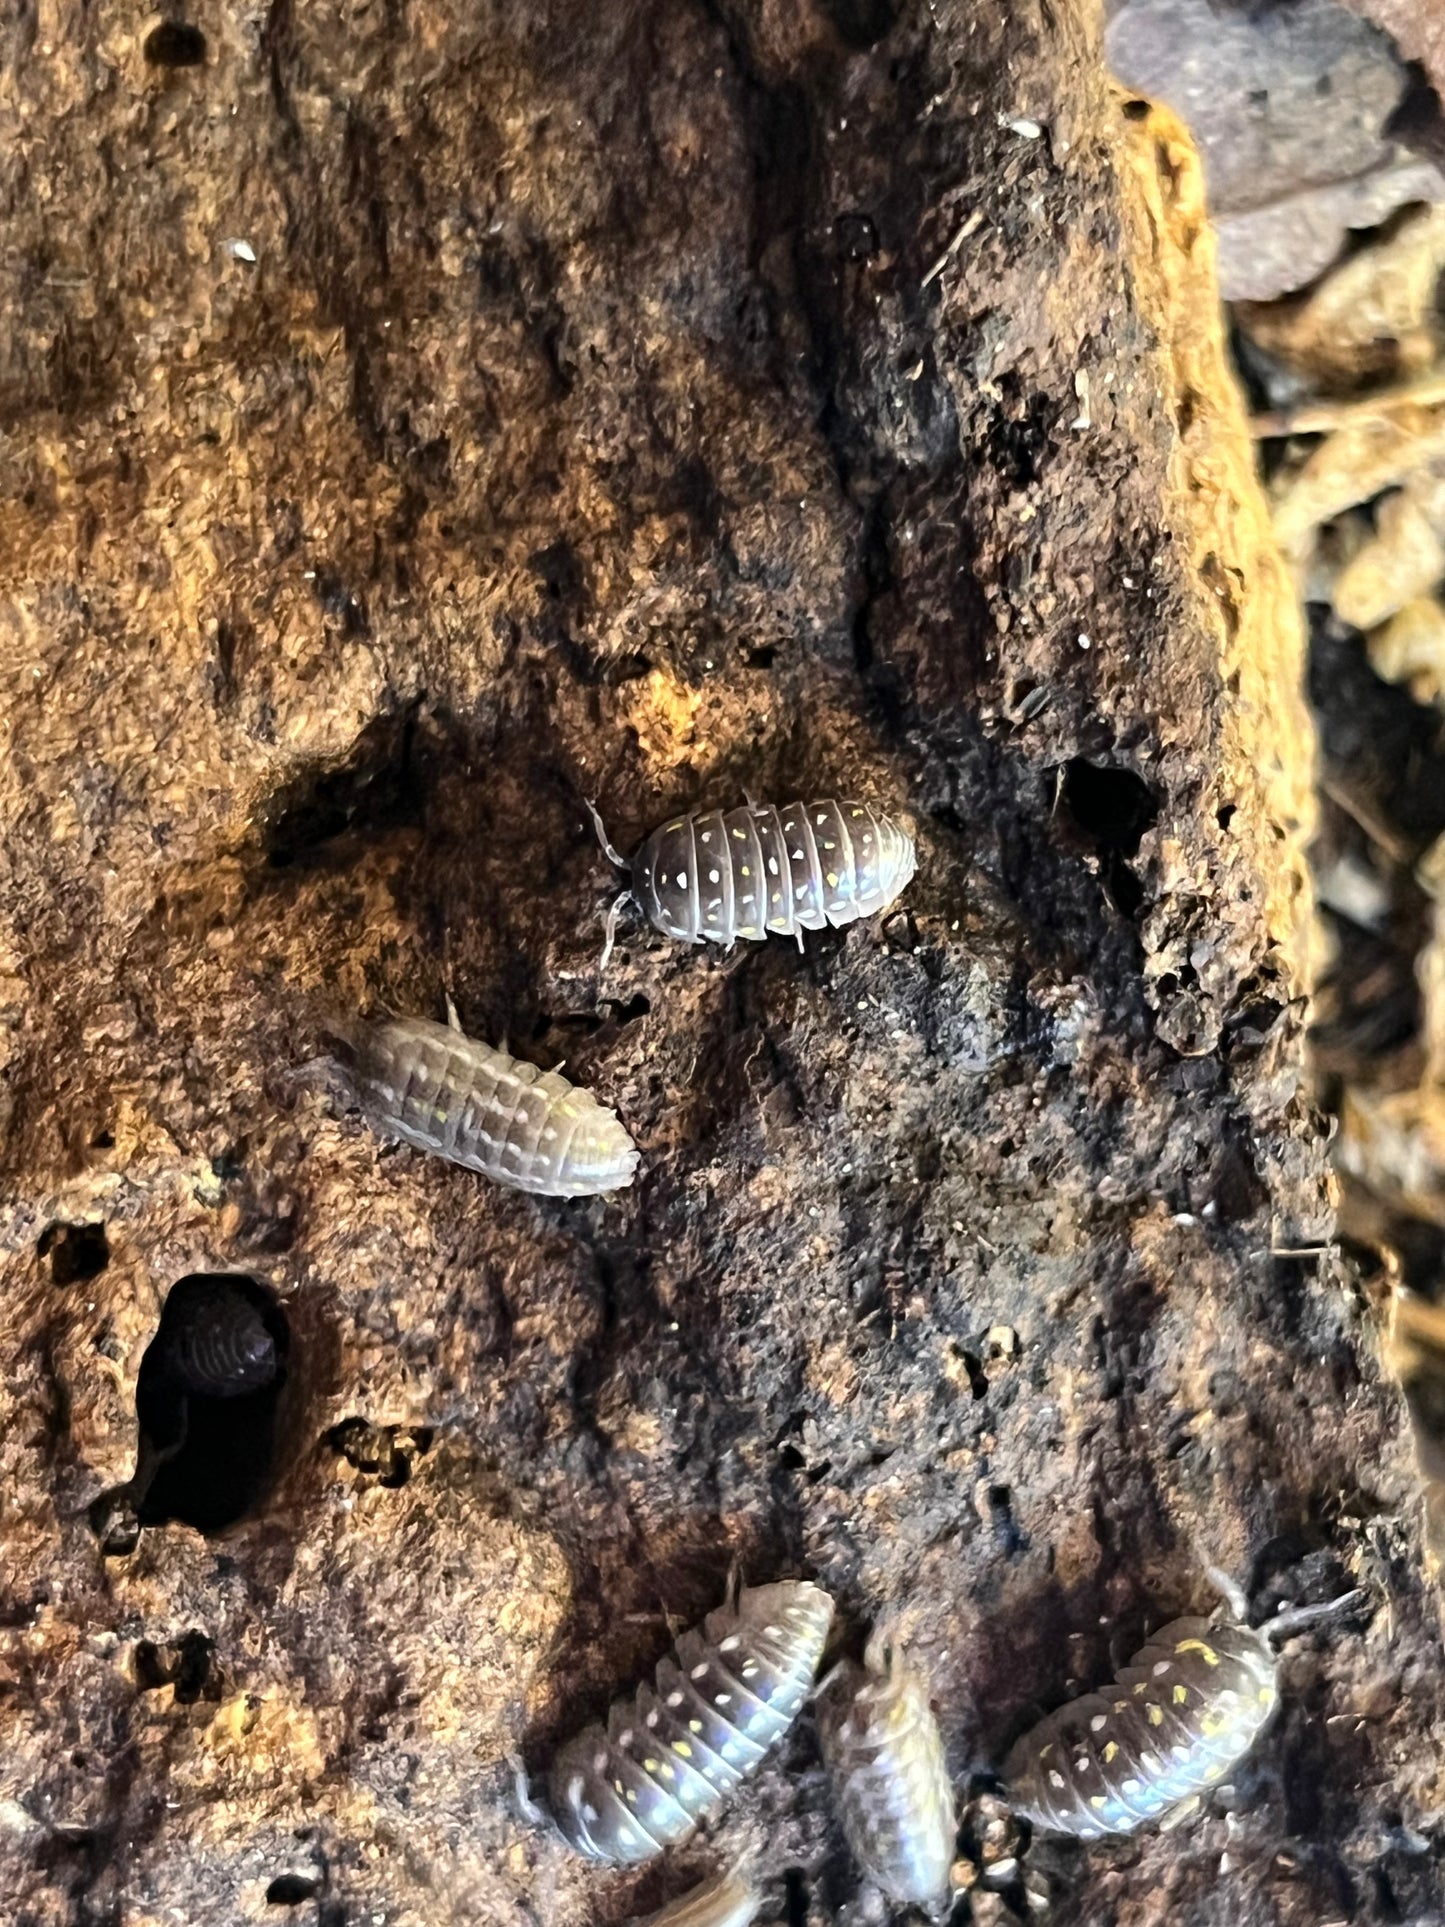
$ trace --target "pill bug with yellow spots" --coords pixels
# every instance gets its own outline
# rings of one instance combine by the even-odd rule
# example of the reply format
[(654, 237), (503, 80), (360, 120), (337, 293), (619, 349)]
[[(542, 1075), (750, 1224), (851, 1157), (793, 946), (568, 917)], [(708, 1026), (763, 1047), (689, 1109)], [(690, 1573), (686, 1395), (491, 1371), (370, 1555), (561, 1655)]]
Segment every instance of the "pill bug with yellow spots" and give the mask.
[(940, 1731), (930, 1706), (926, 1683), (907, 1667), (899, 1647), (877, 1631), (866, 1648), (863, 1668), (845, 1660), (831, 1675), (819, 1695), (818, 1715), (823, 1754), (831, 1775), (845, 1836), (868, 1882), (890, 1900), (941, 1914), (951, 1903), (950, 1870), (955, 1859), (956, 1833), (955, 1803)]
[(644, 1921), (636, 1923), (636, 1927), (749, 1927), (762, 1905), (762, 1895), (752, 1884), (733, 1875), (724, 1875), (701, 1883)]
[(809, 1692), (832, 1618), (833, 1602), (826, 1592), (809, 1582), (787, 1581), (742, 1590), (678, 1640), (675, 1653), (658, 1663), (654, 1687), (643, 1683), (632, 1697), (612, 1704), (606, 1724), (590, 1724), (561, 1748), (549, 1775), (550, 1804), (567, 1843), (592, 1859), (615, 1864), (640, 1862), (685, 1839), (738, 1788), (792, 1724)]
[(859, 800), (845, 799), (745, 807), (676, 817), (649, 835), (629, 863), (611, 846), (596, 810), (589, 805), (600, 841), (611, 862), (631, 873), (631, 887), (610, 911), (604, 964), (610, 952), (618, 911), (630, 895), (649, 922), (663, 934), (692, 944), (708, 940), (730, 946), (739, 939), (762, 941), (769, 933), (795, 937), (801, 949), (803, 931), (841, 926), (889, 908), (915, 874), (916, 854), (912, 837), (895, 822)]
[(1209, 1791), (1250, 1751), (1278, 1702), (1278, 1659), (1272, 1643), (1357, 1602), (1363, 1595), (1352, 1592), (1326, 1605), (1283, 1613), (1260, 1630), (1243, 1623), (1244, 1602), (1233, 1587), (1216, 1575), (1236, 1614), (1232, 1621), (1183, 1616), (1154, 1634), (1108, 1687), (1056, 1710), (1016, 1742), (1004, 1765), (1010, 1805), (1037, 1826), (1084, 1839), (1127, 1833), (1170, 1818)]
[(556, 1072), (546, 1072), (463, 1034), (458, 1028), (412, 1017), (345, 1028), (350, 1078), (364, 1114), (376, 1130), (478, 1172), (502, 1184), (535, 1195), (574, 1197), (605, 1193), (631, 1184), (640, 1158), (636, 1146), (614, 1112)]

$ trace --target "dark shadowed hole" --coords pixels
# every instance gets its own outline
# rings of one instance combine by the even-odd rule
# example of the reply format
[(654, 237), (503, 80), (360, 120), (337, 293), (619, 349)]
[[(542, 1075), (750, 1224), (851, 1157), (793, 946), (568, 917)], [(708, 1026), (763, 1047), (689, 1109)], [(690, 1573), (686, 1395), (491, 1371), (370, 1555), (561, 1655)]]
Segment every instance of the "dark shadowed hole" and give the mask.
[(972, 1395), (975, 1399), (981, 1399), (986, 1396), (989, 1388), (989, 1382), (980, 1359), (968, 1351), (955, 1348), (955, 1355), (967, 1375)]
[(810, 1917), (808, 1883), (803, 1868), (791, 1867), (784, 1871), (784, 1917), (788, 1927), (807, 1927)]
[(873, 46), (887, 34), (899, 16), (895, 0), (822, 0), (822, 9), (840, 38), (849, 48), (861, 51)]
[(153, 1641), (143, 1640), (136, 1644), (133, 1655), (133, 1665), (138, 1688), (142, 1691), (158, 1690), (169, 1682), (171, 1676), (166, 1656)]
[(315, 1898), (320, 1884), (314, 1877), (289, 1873), (275, 1877), (267, 1887), (265, 1898), (267, 1904), (275, 1906), (296, 1906)]
[(150, 64), (172, 69), (188, 68), (204, 64), (207, 53), (207, 39), (200, 29), (178, 20), (167, 20), (158, 24), (146, 38), (143, 48), (144, 59)]
[(172, 1680), (176, 1702), (191, 1705), (202, 1697), (210, 1683), (215, 1646), (214, 1641), (198, 1630), (191, 1630), (182, 1636), (175, 1649), (175, 1667)]
[(1137, 855), (1145, 831), (1158, 819), (1158, 805), (1147, 783), (1133, 771), (1074, 758), (1065, 767), (1061, 801), (1079, 828), (1099, 845), (1129, 859)]
[(650, 1013), (650, 1001), (643, 993), (637, 993), (627, 1000), (611, 1000), (614, 1019), (619, 1026), (638, 1020)]
[(560, 603), (570, 603), (581, 599), (585, 588), (585, 579), (581, 562), (573, 545), (564, 538), (532, 554), (528, 559), (528, 566), (537, 577), (547, 598)]
[(105, 1270), (110, 1254), (104, 1226), (98, 1223), (70, 1225), (56, 1223), (48, 1227), (38, 1242), (39, 1255), (49, 1260), (52, 1279), (57, 1286), (89, 1281)]
[(228, 1274), (192, 1274), (179, 1281), (168, 1294), (157, 1331), (142, 1360), (137, 1382), (138, 1458), (130, 1488), (137, 1518), (143, 1526), (179, 1521), (206, 1533), (220, 1531), (243, 1515), (267, 1490), (274, 1468), (279, 1399), (285, 1384), (290, 1340), (288, 1320), (273, 1294), (252, 1277)]
[(377, 718), (360, 734), (344, 764), (313, 768), (276, 793), (267, 812), (262, 835), (270, 866), (281, 869), (308, 859), (343, 834), (377, 835), (421, 820), (425, 802), (425, 778), (416, 755), (416, 703), (403, 711)]
[(1002, 1485), (989, 1487), (987, 1494), (987, 1504), (994, 1536), (1007, 1557), (1026, 1549), (1029, 1541), (1017, 1524), (1013, 1511), (1011, 1489)]
[(1128, 860), (1137, 854), (1144, 833), (1158, 817), (1158, 805), (1148, 785), (1131, 770), (1075, 758), (1065, 765), (1059, 793), (1060, 804), (1081, 833), (1093, 843), (1101, 858), (1101, 881), (1121, 915), (1130, 918), (1137, 916), (1145, 897), (1144, 886)]
[(215, 1651), (214, 1640), (193, 1628), (175, 1642), (163, 1647), (148, 1640), (139, 1641), (134, 1649), (133, 1663), (137, 1686), (142, 1691), (156, 1690), (168, 1684), (173, 1687), (175, 1700), (180, 1704), (193, 1704), (202, 1697), (219, 1698), (219, 1689), (212, 1683), (212, 1663)]
[(359, 1471), (376, 1479), (381, 1486), (397, 1490), (409, 1482), (415, 1457), (423, 1456), (432, 1448), (433, 1430), (427, 1427), (378, 1426), (358, 1414), (340, 1422), (324, 1435), (323, 1442)]

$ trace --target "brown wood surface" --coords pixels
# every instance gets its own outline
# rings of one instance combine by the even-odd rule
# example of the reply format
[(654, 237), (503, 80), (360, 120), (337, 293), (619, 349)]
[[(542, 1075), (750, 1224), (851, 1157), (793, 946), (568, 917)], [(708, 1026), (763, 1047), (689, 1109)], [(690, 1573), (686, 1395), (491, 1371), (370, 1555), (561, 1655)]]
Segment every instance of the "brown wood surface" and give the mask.
[[(208, 5), (167, 28), (158, 14), (39, 1), (10, 13), (0, 58), (0, 1092), (4, 1208), (0, 1401), (0, 1889), (17, 1924), (617, 1922), (749, 1850), (792, 1927), (834, 1919), (856, 1892), (806, 1720), (713, 1838), (635, 1876), (586, 1867), (515, 1816), (507, 1752), (533, 1766), (720, 1597), (733, 1561), (753, 1580), (806, 1572), (837, 1592), (850, 1637), (890, 1616), (930, 1680), (960, 1787), (976, 1786), (1030, 1721), (1208, 1594), (1209, 1560), (1245, 1582), (1255, 1612), (1364, 1585), (1369, 1611), (1289, 1649), (1283, 1712), (1235, 1782), (1236, 1815), (1110, 1847), (1032, 1846), (1053, 1921), (1234, 1927), (1439, 1921), (1441, 1649), (1408, 1436), (1354, 1280), (1332, 1251), (1325, 1137), (1301, 1071), (1309, 905), (1299, 850), (1311, 772), (1297, 625), (1223, 363), (1197, 170), (1177, 127), (1109, 90), (1092, 6), (863, 0)], [(600, 984), (601, 911), (613, 886), (580, 800), (628, 847), (672, 810), (736, 802), (856, 793), (915, 822), (920, 868), (899, 915), (809, 941), (700, 954), (629, 927)], [(618, 1109), (644, 1151), (639, 1183), (619, 1200), (540, 1204), (373, 1138), (308, 1069), (337, 1013), (441, 1013), (449, 989), (468, 1031), (568, 1073)], [(248, 1269), (280, 1293), (294, 1337), (285, 1466), (267, 1502), (223, 1537), (153, 1526), (128, 1557), (102, 1558), (86, 1509), (134, 1468), (136, 1375), (166, 1288), (190, 1270)]]

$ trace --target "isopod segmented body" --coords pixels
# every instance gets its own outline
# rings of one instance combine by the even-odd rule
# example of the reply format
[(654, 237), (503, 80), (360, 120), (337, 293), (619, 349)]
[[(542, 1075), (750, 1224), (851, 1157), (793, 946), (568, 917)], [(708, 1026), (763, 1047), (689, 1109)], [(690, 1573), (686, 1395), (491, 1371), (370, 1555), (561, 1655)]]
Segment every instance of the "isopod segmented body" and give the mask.
[(545, 1072), (442, 1024), (414, 1017), (355, 1027), (347, 1036), (352, 1081), (363, 1111), (375, 1128), (516, 1189), (537, 1195), (575, 1197), (608, 1192), (631, 1184), (640, 1156), (615, 1113), (557, 1072)]
[(819, 1697), (819, 1723), (824, 1757), (832, 1777), (845, 1836), (869, 1882), (892, 1901), (942, 1912), (951, 1899), (949, 1873), (954, 1861), (957, 1829), (954, 1797), (941, 1737), (924, 1682), (907, 1668), (898, 1647), (876, 1632), (866, 1649), (864, 1668), (844, 1661)]
[(168, 1291), (155, 1339), (141, 1362), (139, 1391), (154, 1381), (173, 1386), (179, 1394), (228, 1399), (243, 1397), (270, 1385), (283, 1373), (287, 1336), (270, 1293), (247, 1275), (226, 1273), (195, 1273), (182, 1278)]
[(1264, 1635), (1246, 1625), (1185, 1616), (1155, 1634), (1120, 1673), (1112, 1687), (1085, 1696), (1055, 1711), (1014, 1745), (1003, 1768), (1012, 1807), (1038, 1825), (1084, 1839), (1133, 1832), (1210, 1789), (1248, 1752), (1278, 1703), (1278, 1658)]
[(727, 1875), (705, 1881), (642, 1922), (636, 1927), (749, 1927), (760, 1908), (762, 1896), (749, 1882)]
[(792, 1724), (810, 1688), (832, 1619), (832, 1597), (810, 1582), (788, 1581), (745, 1589), (680, 1638), (674, 1653), (656, 1668), (655, 1688), (643, 1683), (631, 1699), (614, 1702), (605, 1725), (589, 1724), (559, 1751), (549, 1775), (550, 1802), (568, 1844), (592, 1858), (611, 1863), (640, 1862), (685, 1839), (735, 1791)]
[(883, 910), (895, 901), (915, 873), (914, 841), (899, 825), (860, 801), (846, 799), (746, 807), (677, 817), (649, 835), (629, 863), (611, 847), (594, 812), (603, 845), (612, 861), (631, 872), (631, 891), (649, 922), (663, 934), (686, 942), (762, 940), (770, 933), (796, 937), (801, 947), (802, 931), (840, 926)]

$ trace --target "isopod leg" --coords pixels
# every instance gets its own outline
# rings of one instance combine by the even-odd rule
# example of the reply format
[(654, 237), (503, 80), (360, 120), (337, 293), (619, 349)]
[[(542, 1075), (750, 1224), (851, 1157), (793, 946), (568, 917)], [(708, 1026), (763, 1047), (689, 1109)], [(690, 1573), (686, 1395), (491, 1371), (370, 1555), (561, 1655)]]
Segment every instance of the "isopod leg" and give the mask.
[(1201, 1808), (1203, 1802), (1201, 1794), (1193, 1794), (1176, 1804), (1165, 1813), (1158, 1823), (1161, 1832), (1169, 1832), (1188, 1822)]
[(604, 932), (604, 947), (599, 963), (599, 974), (606, 969), (614, 947), (616, 931), (623, 907), (632, 898), (632, 891), (628, 889), (620, 893), (610, 906), (606, 916)]
[(1225, 1601), (1236, 1621), (1244, 1625), (1248, 1619), (1248, 1601), (1243, 1589), (1224, 1570), (1206, 1563), (1205, 1572), (1210, 1582)]
[(1315, 1624), (1343, 1613), (1364, 1602), (1368, 1596), (1364, 1589), (1355, 1588), (1332, 1600), (1319, 1604), (1285, 1609), (1258, 1629), (1270, 1640), (1286, 1639)]
[(506, 1757), (508, 1766), (512, 1774), (514, 1799), (517, 1808), (523, 1819), (529, 1824), (553, 1830), (554, 1824), (552, 1817), (532, 1796), (528, 1773), (519, 1755), (510, 1752)]

